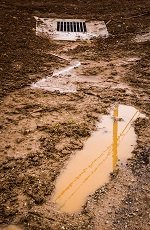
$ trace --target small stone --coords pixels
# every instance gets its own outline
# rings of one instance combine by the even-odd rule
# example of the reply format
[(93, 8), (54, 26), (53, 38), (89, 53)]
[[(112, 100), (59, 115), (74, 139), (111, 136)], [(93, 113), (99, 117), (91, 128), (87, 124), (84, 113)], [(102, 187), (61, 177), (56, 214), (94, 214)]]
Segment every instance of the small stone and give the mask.
[(16, 140), (16, 144), (17, 142), (18, 144), (22, 142), (23, 142), (24, 138), (17, 138)]
[(106, 213), (111, 214), (113, 212), (110, 210)]
[(106, 219), (105, 224), (109, 224), (109, 221), (107, 220)]

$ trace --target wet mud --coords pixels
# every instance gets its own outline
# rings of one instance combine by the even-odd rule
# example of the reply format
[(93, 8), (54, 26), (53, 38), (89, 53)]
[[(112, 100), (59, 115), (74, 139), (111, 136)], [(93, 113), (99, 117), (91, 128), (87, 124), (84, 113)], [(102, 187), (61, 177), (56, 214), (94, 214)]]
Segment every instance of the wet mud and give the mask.
[[(55, 230), (59, 229), (78, 230), (88, 229), (95, 230), (122, 230), (126, 229), (149, 230), (149, 155), (150, 151), (149, 144), (150, 129), (149, 118), (150, 114), (149, 97), (149, 41), (135, 42), (136, 36), (149, 33), (149, 2), (137, 0), (129, 4), (129, 1), (102, 1), (86, 2), (64, 0), (60, 2), (56, 1), (23, 1), (19, 0), (13, 1), (6, 0), (0, 3), (1, 13), (1, 28), (0, 33), (2, 38), (1, 49), (1, 70), (0, 139), (0, 174), (1, 178), (0, 203), (0, 229), (4, 229), (13, 225), (25, 230), (36, 229), (46, 230), (51, 229)], [(109, 176), (107, 183), (99, 187), (87, 196), (80, 212), (71, 214), (61, 211), (52, 200), (56, 187), (57, 180), (71, 157), (84, 150), (84, 145), (96, 131), (100, 117), (109, 115), (110, 109), (118, 103), (133, 107), (146, 116), (137, 118), (132, 125), (136, 135), (136, 143), (132, 149), (132, 154), (126, 163), (115, 169)], [(34, 17), (58, 17), (58, 15), (63, 18), (86, 18), (92, 20), (102, 20), (106, 22), (108, 31), (111, 35), (106, 39), (98, 38), (87, 42), (83, 41), (69, 42), (56, 42), (36, 36), (36, 23)], [(31, 88), (32, 84), (48, 77), (52, 80), (54, 72), (67, 67), (71, 60), (78, 60), (82, 65), (75, 70), (75, 81), (72, 82), (73, 76), (62, 76), (62, 84), (73, 84), (76, 90), (72, 92), (49, 91), (45, 89)], [(123, 124), (121, 120), (117, 122)]]

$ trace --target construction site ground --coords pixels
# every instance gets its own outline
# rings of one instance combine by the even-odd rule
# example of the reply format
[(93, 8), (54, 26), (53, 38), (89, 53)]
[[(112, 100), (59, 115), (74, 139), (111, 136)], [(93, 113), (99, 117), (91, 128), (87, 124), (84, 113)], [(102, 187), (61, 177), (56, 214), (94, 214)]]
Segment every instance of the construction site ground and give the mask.
[[(2, 0), (0, 4), (1, 13), (0, 20), (1, 52), (0, 81), (0, 172), (1, 177), (0, 200), (0, 230), (12, 224), (26, 230), (58, 230), (62, 229), (73, 230), (146, 230), (150, 229), (149, 206), (150, 202), (149, 183), (150, 125), (149, 121), (150, 113), (150, 71), (149, 62), (150, 44), (149, 39), (142, 41), (136, 41), (136, 35), (143, 36), (150, 32), (150, 0), (144, 0), (113, 0), (94, 0), (75, 0), (42, 0), (13, 0)], [(89, 196), (86, 203), (78, 213), (70, 214), (59, 211), (51, 199), (59, 173), (74, 153), (83, 148), (85, 142), (96, 128), (96, 124), (104, 114), (108, 114), (115, 103), (133, 106), (142, 113), (146, 114), (144, 118), (139, 118), (133, 123), (137, 137), (137, 142), (131, 157), (124, 167), (120, 167), (110, 175), (110, 181)], [(92, 40), (71, 42), (67, 41), (54, 41), (36, 36), (36, 23), (33, 16), (49, 18), (66, 18), (105, 21), (109, 34), (108, 38), (96, 38)], [(81, 61), (81, 67), (76, 70), (79, 76), (83, 76), (85, 80), (76, 82), (77, 91), (73, 93), (69, 92), (61, 93), (57, 91), (52, 92), (41, 89), (33, 89), (30, 85), (47, 76), (52, 76), (53, 70), (69, 65), (68, 60), (59, 57), (66, 57)], [(86, 80), (89, 78), (94, 80), (98, 79), (95, 83)]]

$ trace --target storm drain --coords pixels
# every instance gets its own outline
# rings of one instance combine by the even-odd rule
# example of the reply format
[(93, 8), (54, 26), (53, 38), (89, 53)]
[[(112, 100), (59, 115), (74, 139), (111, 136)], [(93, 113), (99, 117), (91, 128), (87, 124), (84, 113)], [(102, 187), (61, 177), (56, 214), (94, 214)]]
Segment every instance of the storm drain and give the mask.
[(92, 21), (81, 19), (60, 19), (44, 18), (34, 17), (36, 20), (36, 35), (41, 37), (45, 37), (54, 40), (68, 40), (72, 41), (81, 40), (88, 40), (97, 37), (101, 37), (105, 38), (109, 36), (106, 25), (104, 21)]
[(84, 22), (73, 22), (75, 21), (71, 22), (67, 22), (61, 21), (63, 22), (58, 21), (57, 24), (57, 31), (66, 32), (83, 32), (83, 33), (87, 32), (86, 23)]

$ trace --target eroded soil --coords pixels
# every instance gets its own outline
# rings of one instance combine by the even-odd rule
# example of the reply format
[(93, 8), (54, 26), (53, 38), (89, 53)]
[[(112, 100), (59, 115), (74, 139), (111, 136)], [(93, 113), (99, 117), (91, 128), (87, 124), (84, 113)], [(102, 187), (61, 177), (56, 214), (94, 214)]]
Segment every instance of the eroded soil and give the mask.
[[(1, 12), (1, 28), (0, 33), (2, 38), (1, 49), (1, 97), (0, 136), (1, 142), (0, 146), (1, 166), (1, 192), (0, 197), (1, 211), (0, 228), (6, 227), (12, 223), (24, 229), (37, 229), (46, 230), (51, 229), (55, 230), (62, 229), (120, 230), (124, 229), (137, 230), (148, 230), (150, 226), (149, 217), (149, 138), (150, 134), (149, 123), (150, 110), (149, 101), (150, 86), (149, 59), (150, 46), (148, 41), (138, 43), (133, 41), (137, 34), (149, 33), (149, 1), (100, 1), (75, 1), (64, 0), (60, 2), (56, 1), (17, 1), (4, 1), (0, 2)], [(81, 212), (72, 215), (60, 212), (50, 199), (54, 190), (56, 178), (69, 159), (77, 150), (82, 149), (85, 142), (96, 128), (96, 123), (104, 114), (108, 114), (111, 108), (116, 103), (131, 105), (146, 115), (146, 118), (139, 118), (135, 121), (134, 125), (137, 136), (137, 145), (126, 166), (121, 167), (110, 175), (110, 182), (89, 197)], [(107, 27), (110, 35), (107, 39), (97, 39), (86, 42), (56, 42), (35, 36), (35, 21), (33, 16), (48, 17), (84, 18), (108, 21)], [(74, 83), (77, 89), (75, 93), (61, 93), (30, 88), (31, 84), (47, 76), (52, 76), (53, 71), (57, 68), (68, 66), (68, 61), (58, 56), (75, 59), (81, 62), (81, 67), (75, 70), (78, 77)]]

